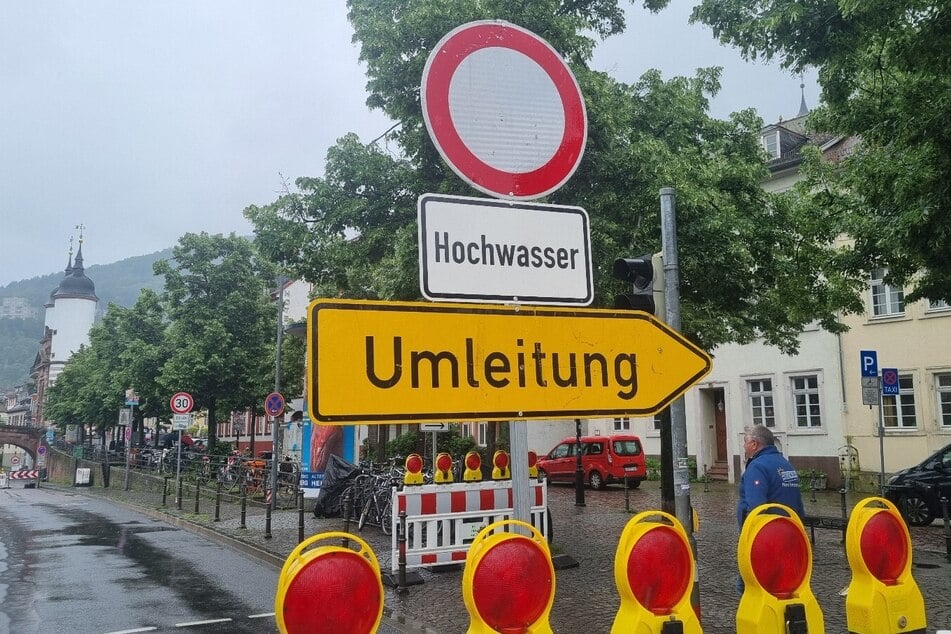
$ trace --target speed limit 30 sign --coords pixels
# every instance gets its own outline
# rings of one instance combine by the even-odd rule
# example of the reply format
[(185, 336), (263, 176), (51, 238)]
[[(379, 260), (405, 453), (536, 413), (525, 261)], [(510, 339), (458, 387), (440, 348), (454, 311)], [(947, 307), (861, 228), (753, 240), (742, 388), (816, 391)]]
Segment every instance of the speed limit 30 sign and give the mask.
[(194, 399), (189, 393), (183, 392), (175, 393), (170, 400), (170, 407), (173, 413), (178, 414), (185, 414), (191, 412), (194, 406)]

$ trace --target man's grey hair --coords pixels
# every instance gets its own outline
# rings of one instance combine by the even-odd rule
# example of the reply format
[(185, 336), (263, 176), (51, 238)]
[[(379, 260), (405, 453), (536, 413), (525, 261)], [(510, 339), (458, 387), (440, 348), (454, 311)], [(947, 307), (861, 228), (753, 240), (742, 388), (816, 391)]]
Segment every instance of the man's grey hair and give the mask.
[(746, 437), (755, 441), (762, 446), (773, 446), (775, 443), (775, 437), (770, 429), (761, 424), (757, 424), (757, 425), (746, 427), (744, 431)]

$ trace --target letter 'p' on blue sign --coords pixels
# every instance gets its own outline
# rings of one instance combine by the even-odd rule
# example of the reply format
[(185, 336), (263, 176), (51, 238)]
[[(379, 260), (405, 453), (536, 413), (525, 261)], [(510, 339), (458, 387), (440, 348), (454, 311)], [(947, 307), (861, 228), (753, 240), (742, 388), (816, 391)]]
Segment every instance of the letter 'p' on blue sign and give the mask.
[(860, 354), (861, 377), (874, 377), (878, 376), (877, 351), (862, 350)]

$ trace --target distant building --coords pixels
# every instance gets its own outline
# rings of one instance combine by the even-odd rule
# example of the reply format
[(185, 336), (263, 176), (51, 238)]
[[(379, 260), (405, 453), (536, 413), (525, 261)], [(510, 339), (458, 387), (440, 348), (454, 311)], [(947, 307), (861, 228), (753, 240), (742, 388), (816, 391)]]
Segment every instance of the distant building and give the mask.
[(43, 411), (47, 389), (52, 386), (72, 355), (82, 346), (89, 344), (89, 332), (95, 320), (98, 298), (95, 293), (95, 285), (85, 274), (83, 264), (82, 239), (74, 261), (70, 256), (63, 280), (51, 293), (49, 301), (45, 306), (44, 336), (39, 342), (40, 348), (30, 373), (35, 385), (35, 397), (36, 411), (32, 414), (35, 424), (44, 426), (47, 422), (43, 415)]

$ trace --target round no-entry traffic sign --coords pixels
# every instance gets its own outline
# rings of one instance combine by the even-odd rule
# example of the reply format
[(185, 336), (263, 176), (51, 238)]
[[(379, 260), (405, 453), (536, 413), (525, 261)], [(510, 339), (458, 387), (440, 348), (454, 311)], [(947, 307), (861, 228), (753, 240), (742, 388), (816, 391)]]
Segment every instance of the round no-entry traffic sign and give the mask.
[(558, 53), (544, 40), (528, 30), (503, 21), (477, 21), (462, 25), (446, 35), (432, 51), (425, 66), (421, 84), (421, 99), (425, 124), (440, 154), (457, 174), (476, 189), (500, 198), (533, 199), (544, 196), (561, 187), (575, 171), (583, 154), (587, 133), (586, 109), (576, 79)]
[(183, 392), (178, 392), (170, 399), (170, 406), (173, 413), (178, 414), (184, 414), (189, 413), (193, 409), (194, 403), (193, 397), (189, 393)]
[(284, 412), (285, 402), (283, 395), (277, 392), (273, 392), (266, 397), (264, 405), (267, 414), (273, 417), (279, 416)]

